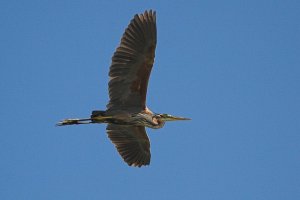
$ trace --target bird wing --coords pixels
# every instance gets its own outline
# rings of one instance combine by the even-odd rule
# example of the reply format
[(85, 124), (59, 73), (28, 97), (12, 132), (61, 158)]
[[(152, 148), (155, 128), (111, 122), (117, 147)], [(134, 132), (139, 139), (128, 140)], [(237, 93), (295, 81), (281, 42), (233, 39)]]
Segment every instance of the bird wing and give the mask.
[(126, 126), (122, 125), (108, 124), (107, 128), (107, 132), (108, 136), (126, 163), (130, 166), (136, 166), (140, 167), (143, 165), (149, 165), (151, 156), (150, 149), (150, 142), (145, 130), (145, 127), (141, 126)]
[(133, 108), (141, 110), (145, 109), (146, 96), (148, 81), (154, 61), (157, 37), (156, 24), (156, 12), (151, 10), (150, 11), (146, 11), (142, 14), (134, 16), (124, 33), (119, 46), (116, 50), (113, 56), (109, 74), (110, 78), (109, 84), (109, 94), (110, 100), (107, 106), (108, 110), (125, 109), (131, 109)]

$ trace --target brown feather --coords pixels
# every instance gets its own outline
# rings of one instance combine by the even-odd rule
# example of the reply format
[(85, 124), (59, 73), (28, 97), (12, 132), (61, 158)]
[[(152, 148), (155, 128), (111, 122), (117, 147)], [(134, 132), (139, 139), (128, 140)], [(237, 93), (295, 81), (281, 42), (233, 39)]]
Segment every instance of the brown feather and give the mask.
[(108, 124), (107, 129), (108, 136), (112, 142), (116, 147), (117, 150), (124, 160), (129, 166), (136, 166), (140, 167), (144, 165), (149, 165), (151, 156), (150, 149), (150, 144), (149, 139), (143, 126), (127, 126), (111, 124)]
[(109, 74), (110, 78), (109, 85), (109, 92), (110, 100), (107, 106), (108, 110), (125, 109), (130, 109), (134, 108), (138, 110), (144, 110), (146, 106), (146, 97), (148, 82), (154, 61), (157, 36), (156, 29), (156, 13), (151, 11), (147, 11), (143, 14), (137, 15), (134, 16), (124, 33), (119, 46), (113, 56)]

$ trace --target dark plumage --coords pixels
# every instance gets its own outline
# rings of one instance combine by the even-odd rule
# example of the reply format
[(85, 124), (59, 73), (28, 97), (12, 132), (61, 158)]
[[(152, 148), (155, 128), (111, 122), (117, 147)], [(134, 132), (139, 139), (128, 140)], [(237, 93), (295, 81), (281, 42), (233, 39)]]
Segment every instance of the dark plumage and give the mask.
[(93, 111), (91, 117), (87, 119), (67, 119), (58, 123), (59, 126), (67, 125), (97, 123), (107, 123), (107, 134), (126, 163), (131, 166), (136, 166), (140, 167), (144, 165), (149, 165), (151, 156), (149, 139), (146, 133), (145, 127), (154, 128), (159, 128), (164, 127), (165, 121), (186, 120), (189, 118), (176, 117), (166, 114), (155, 114), (146, 107), (146, 98), (148, 82), (154, 61), (157, 38), (156, 23), (156, 13), (151, 10), (134, 16), (124, 33), (119, 46), (116, 50), (112, 58), (112, 63), (110, 67), (109, 78), (109, 95), (110, 99), (106, 111)]
[(113, 56), (109, 74), (110, 78), (109, 85), (109, 94), (110, 100), (107, 106), (107, 110), (114, 110), (118, 109), (127, 110), (133, 108), (140, 110), (144, 110), (145, 106), (148, 81), (153, 66), (157, 39), (156, 22), (156, 13), (151, 11), (138, 15), (134, 16), (124, 33), (119, 46)]

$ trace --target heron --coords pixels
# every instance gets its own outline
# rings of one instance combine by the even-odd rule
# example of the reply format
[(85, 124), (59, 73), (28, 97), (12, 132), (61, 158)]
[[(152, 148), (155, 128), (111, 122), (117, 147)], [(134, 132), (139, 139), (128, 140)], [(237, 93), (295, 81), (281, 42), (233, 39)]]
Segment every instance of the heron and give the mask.
[(151, 10), (143, 12), (145, 13), (136, 14), (130, 22), (123, 35), (120, 43), (113, 55), (109, 73), (109, 81), (108, 85), (109, 95), (109, 100), (106, 110), (98, 110), (92, 111), (90, 118), (76, 119), (66, 119), (58, 122), (57, 126), (106, 123), (107, 125), (106, 131), (110, 139), (125, 162), (130, 166), (139, 167), (149, 165), (151, 156), (150, 147), (150, 142), (146, 132), (145, 127), (156, 129), (162, 128), (167, 121), (190, 120), (189, 118), (173, 116), (169, 114), (161, 114), (152, 112), (146, 105), (146, 96), (149, 78), (153, 66), (155, 55), (155, 50), (157, 41), (156, 12)]

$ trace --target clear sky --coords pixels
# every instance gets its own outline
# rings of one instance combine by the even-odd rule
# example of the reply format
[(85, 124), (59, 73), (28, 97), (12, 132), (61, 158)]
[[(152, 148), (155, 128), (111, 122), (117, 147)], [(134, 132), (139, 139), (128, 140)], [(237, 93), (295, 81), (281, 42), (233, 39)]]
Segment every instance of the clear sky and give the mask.
[[(251, 200), (300, 200), (300, 25), (300, 1), (259, 0), (247, 1), (230, 0), (176, 1), (102, 1), (98, 0), (54, 1), (39, 0), (33, 1), (8, 0), (0, 2), (0, 89), (1, 93), (0, 106), (1, 111), (0, 130), (0, 200), (17, 200), (21, 199), (42, 200), (156, 199)], [(151, 142), (152, 159), (149, 167), (137, 168), (126, 166), (107, 137), (104, 125), (55, 127), (56, 122), (65, 118), (88, 117), (92, 110), (105, 108), (108, 98), (107, 92), (108, 72), (112, 54), (119, 43), (122, 33), (135, 13), (141, 13), (151, 8), (157, 11), (158, 41), (155, 64), (149, 85), (147, 104), (152, 110), (159, 113), (168, 113), (192, 118), (193, 120), (167, 124), (163, 129), (155, 130), (147, 129)]]

